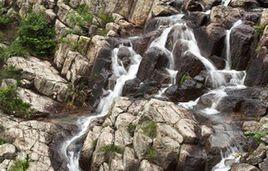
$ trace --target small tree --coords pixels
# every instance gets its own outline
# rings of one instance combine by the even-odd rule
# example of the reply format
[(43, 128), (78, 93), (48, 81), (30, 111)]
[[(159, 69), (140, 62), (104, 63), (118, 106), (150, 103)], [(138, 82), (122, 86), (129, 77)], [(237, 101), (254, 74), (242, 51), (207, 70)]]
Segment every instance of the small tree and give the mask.
[(53, 26), (48, 22), (44, 13), (37, 14), (33, 13), (29, 13), (26, 18), (23, 19), (19, 30), (19, 40), (22, 46), (26, 48), (31, 54), (42, 57), (46, 57), (50, 56), (54, 53), (55, 45), (56, 47), (55, 35), (55, 31), (54, 26)]

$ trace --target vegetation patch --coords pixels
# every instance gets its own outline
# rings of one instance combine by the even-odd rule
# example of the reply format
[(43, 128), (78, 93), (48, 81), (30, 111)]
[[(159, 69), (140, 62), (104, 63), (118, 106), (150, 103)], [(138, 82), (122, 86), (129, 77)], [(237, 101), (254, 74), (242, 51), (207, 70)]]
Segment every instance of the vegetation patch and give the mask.
[(111, 22), (114, 22), (114, 20), (112, 16), (113, 15), (108, 14), (104, 12), (100, 12), (98, 15), (98, 17), (102, 22), (102, 27), (103, 27), (107, 26), (105, 25)]
[(28, 159), (24, 159), (26, 160), (17, 160), (11, 167), (8, 171), (26, 171), (29, 166), (29, 162)]
[(136, 127), (137, 126), (131, 123), (128, 125), (128, 130), (129, 134), (133, 137), (135, 132)]
[(12, 23), (12, 18), (8, 16), (7, 17), (6, 11), (7, 13), (7, 9), (5, 9), (2, 2), (0, 2), (0, 26), (5, 26), (11, 23)]
[(250, 131), (246, 132), (243, 134), (247, 137), (250, 137), (254, 139), (257, 143), (261, 143), (263, 141), (261, 139), (266, 136), (268, 136), (268, 132), (266, 131), (262, 132), (258, 131), (254, 132), (248, 132)]
[(152, 138), (155, 138), (157, 134), (157, 126), (155, 122), (151, 121), (145, 121), (142, 125), (141, 129), (143, 130), (144, 134)]
[(187, 80), (191, 80), (192, 79), (191, 76), (190, 77), (188, 73), (187, 73), (183, 75), (180, 80), (179, 83), (180, 86), (184, 84), (183, 83)]
[(0, 46), (0, 62), (4, 62), (5, 61), (9, 58), (13, 56), (24, 56), (28, 53), (26, 51), (21, 45), (18, 41), (19, 40), (15, 40), (10, 46), (6, 48), (1, 48)]
[(51, 25), (47, 20), (44, 13), (41, 13), (37, 14), (32, 12), (28, 14), (26, 18), (23, 19), (19, 29), (19, 43), (31, 53), (31, 54), (42, 57), (46, 57), (51, 56), (54, 52), (56, 46), (55, 35), (55, 31), (54, 26)]
[(3, 111), (4, 113), (13, 115), (24, 118), (29, 118), (32, 116), (33, 112), (34, 111), (30, 108), (30, 104), (24, 102), (18, 97), (15, 86), (8, 86), (8, 87), (0, 89), (0, 107)]
[(258, 36), (264, 35), (263, 34), (264, 30), (266, 25), (258, 25), (254, 26), (256, 32)]
[(4, 139), (0, 138), (0, 145), (2, 145), (6, 143), (6, 141)]
[(75, 12), (73, 12), (68, 15), (68, 19), (71, 25), (72, 26), (73, 26), (77, 25), (81, 27), (86, 27), (90, 25), (92, 23), (94, 16), (90, 11), (89, 7), (85, 4), (84, 4), (82, 5), (81, 5), (76, 8)]
[(145, 158), (149, 160), (150, 161), (154, 160), (157, 156), (157, 152), (155, 148), (151, 147), (147, 149), (145, 156)]
[(123, 149), (118, 146), (117, 146), (113, 144), (109, 145), (108, 145), (101, 148), (101, 151), (105, 153), (106, 156), (110, 156), (116, 153), (123, 154), (124, 150), (123, 152)]
[(16, 69), (14, 66), (10, 66), (6, 67), (1, 70), (0, 71), (0, 83), (1, 83), (3, 79), (7, 79), (9, 78), (17, 80), (17, 82), (19, 82), (21, 78), (21, 71)]

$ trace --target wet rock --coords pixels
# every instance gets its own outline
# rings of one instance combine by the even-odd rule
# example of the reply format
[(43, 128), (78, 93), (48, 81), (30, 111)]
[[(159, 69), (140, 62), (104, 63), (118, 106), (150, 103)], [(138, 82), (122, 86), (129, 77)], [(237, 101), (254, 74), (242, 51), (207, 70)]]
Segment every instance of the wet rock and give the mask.
[(212, 23), (219, 23), (223, 26), (227, 28), (230, 28), (234, 22), (235, 22), (241, 18), (243, 13), (244, 13), (243, 10), (242, 10), (238, 8), (234, 8), (227, 6), (220, 5), (212, 8), (211, 12), (210, 17)]
[(267, 74), (268, 74), (267, 69), (268, 65), (267, 61), (268, 61), (267, 49), (268, 45), (267, 46), (268, 38), (267, 40), (268, 31), (268, 27), (266, 27), (264, 31), (263, 35), (258, 45), (257, 55), (253, 56), (251, 60), (249, 66), (247, 70), (247, 76), (245, 80), (245, 84), (249, 86), (259, 85), (260, 86), (264, 86), (268, 83), (268, 79)]
[(242, 127), (243, 131), (247, 132), (245, 131), (253, 132), (257, 131), (259, 128), (259, 123), (255, 121), (246, 121), (242, 124), (244, 125)]
[(168, 65), (168, 59), (167, 55), (164, 51), (159, 48), (155, 47), (151, 47), (153, 48), (148, 49), (143, 58), (139, 67), (138, 73), (137, 74), (137, 78), (141, 79), (140, 80), (140, 81), (144, 81), (148, 79), (152, 78), (153, 74), (154, 74), (155, 70), (160, 70), (164, 68)]
[(251, 154), (246, 158), (247, 163), (248, 163), (252, 165), (257, 165), (257, 164), (262, 162), (266, 155), (266, 148), (264, 144), (260, 144), (258, 148)]
[(268, 158), (266, 157), (263, 161), (263, 162), (259, 164), (259, 168), (262, 170), (267, 170), (268, 168)]
[(231, 171), (258, 171), (260, 170), (256, 167), (252, 165), (245, 163), (239, 163), (241, 164), (236, 164), (233, 166), (232, 167)]
[(183, 5), (183, 9), (187, 11), (203, 11), (203, 7), (201, 6), (203, 6), (199, 1), (191, 0), (187, 0), (185, 1), (184, 1)]
[(181, 148), (181, 152), (178, 163), (177, 170), (197, 171), (201, 170), (205, 170), (206, 164), (206, 159), (207, 157), (205, 152), (202, 148), (198, 146), (188, 145), (183, 145)]
[(201, 61), (196, 58), (191, 52), (184, 53), (187, 49), (183, 43), (179, 41), (175, 44), (174, 49), (176, 50), (174, 51), (175, 61), (175, 67), (178, 72), (177, 77), (176, 75), (176, 80), (178, 80), (178, 82), (186, 75), (188, 75), (192, 77), (192, 78), (199, 74), (204, 68), (204, 66)]
[(231, 1), (230, 6), (237, 8), (237, 7), (249, 9), (258, 7), (259, 5), (257, 0), (234, 0), (236, 1)]
[(256, 40), (257, 38), (255, 34), (255, 29), (252, 27), (248, 25), (241, 24), (233, 29), (231, 35), (230, 40), (230, 44), (231, 68), (237, 70), (244, 70), (248, 67), (248, 63), (250, 60), (251, 56), (254, 56), (255, 51), (256, 47)]

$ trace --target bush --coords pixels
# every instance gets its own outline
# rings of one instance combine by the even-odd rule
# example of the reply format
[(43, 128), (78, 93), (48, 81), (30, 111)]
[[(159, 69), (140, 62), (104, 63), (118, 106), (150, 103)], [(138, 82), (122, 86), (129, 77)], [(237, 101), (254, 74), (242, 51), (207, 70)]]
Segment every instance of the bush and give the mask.
[(104, 12), (100, 12), (98, 15), (99, 16), (97, 17), (101, 19), (103, 25), (101, 26), (104, 27), (105, 27), (107, 23), (113, 22), (114, 20), (112, 16), (113, 15), (108, 14)]
[(254, 132), (247, 132), (243, 133), (245, 134), (245, 136), (253, 138), (257, 143), (261, 143), (263, 141), (261, 139), (266, 136), (268, 136), (268, 132), (261, 132), (258, 131)]
[(11, 18), (8, 16), (6, 16), (6, 10), (1, 2), (0, 3), (0, 26), (5, 26), (11, 23), (12, 23), (12, 18)]
[(143, 123), (141, 128), (142, 128), (143, 131), (145, 135), (146, 135), (152, 138), (155, 138), (157, 133), (157, 126), (155, 122), (151, 121), (147, 121)]
[(0, 145), (2, 145), (6, 143), (6, 141), (4, 139), (0, 138)]
[(28, 159), (24, 159), (26, 160), (18, 160), (13, 164), (9, 170), (10, 171), (26, 171), (29, 166), (29, 163)]
[(30, 118), (32, 116), (33, 112), (34, 111), (30, 108), (30, 104), (24, 102), (18, 97), (15, 86), (8, 86), (10, 87), (2, 88), (0, 90), (0, 105), (1, 111), (2, 109), (4, 113), (14, 115), (20, 117), (26, 118)]
[(101, 148), (101, 151), (105, 153), (106, 156), (110, 156), (114, 154), (115, 153), (123, 154), (123, 149), (122, 149), (119, 147), (113, 144), (109, 145), (108, 145)]
[(1, 83), (3, 79), (11, 78), (17, 80), (19, 82), (21, 78), (21, 71), (16, 69), (14, 66), (8, 66), (10, 67), (6, 67), (1, 70), (0, 71), (0, 83)]
[(9, 47), (5, 48), (0, 48), (0, 62), (4, 62), (5, 61), (9, 58), (13, 56), (25, 56), (27, 54), (26, 50), (22, 47), (18, 41), (19, 40), (15, 40)]
[(94, 17), (92, 13), (90, 13), (90, 10), (87, 5), (83, 4), (83, 5), (78, 6), (75, 11), (75, 12), (69, 14), (68, 17), (69, 20), (72, 26), (79, 25), (77, 26), (84, 27), (89, 26), (92, 22)]
[(152, 147), (151, 147), (147, 149), (145, 156), (145, 158), (149, 160), (150, 161), (154, 160), (157, 156), (157, 151)]
[(19, 29), (19, 41), (22, 46), (28, 50), (31, 54), (42, 57), (49, 56), (51, 56), (54, 52), (56, 46), (55, 35), (55, 31), (54, 26), (50, 25), (46, 19), (45, 14), (43, 13), (36, 14), (34, 13), (29, 13), (26, 18), (23, 19)]
[(254, 26), (257, 36), (262, 36), (266, 25), (257, 25), (255, 26)]

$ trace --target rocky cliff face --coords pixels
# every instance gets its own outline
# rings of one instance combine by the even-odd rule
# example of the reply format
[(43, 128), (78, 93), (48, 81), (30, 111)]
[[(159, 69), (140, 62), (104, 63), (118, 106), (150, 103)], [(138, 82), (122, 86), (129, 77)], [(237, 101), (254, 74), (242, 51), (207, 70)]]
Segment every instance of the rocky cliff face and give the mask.
[[(0, 37), (0, 74), (1, 90), (13, 86), (17, 87), (16, 100), (20, 99), (31, 107), (35, 111), (31, 119), (40, 118), (29, 121), (16, 118), (16, 111), (8, 111), (11, 116), (1, 113), (0, 118), (1, 131), (0, 138), (6, 141), (0, 147), (0, 169), (8, 170), (18, 161), (27, 161), (29, 170), (68, 170), (70, 163), (69, 152), (81, 147), (81, 156), (78, 155), (80, 167), (85, 170), (180, 170), (184, 171), (211, 170), (221, 159), (220, 154), (237, 145), (243, 149), (224, 161), (225, 170), (239, 171), (260, 170), (268, 170), (267, 140), (268, 78), (267, 57), (268, 17), (267, 2), (263, 0), (231, 0), (227, 5), (228, 1), (210, 0), (107, 0), (40, 0), (20, 1), (0, 0)], [(11, 41), (20, 40), (13, 32), (20, 31), (18, 23), (5, 24), (4, 16), (21, 23), (32, 11), (37, 14), (44, 14), (46, 22), (55, 29), (55, 52), (50, 52), (50, 56), (42, 57), (30, 52), (23, 56), (8, 50), (13, 47)], [(79, 118), (81, 113), (98, 113), (97, 108), (103, 98), (108, 97), (117, 86), (119, 76), (131, 71), (131, 64), (136, 61), (131, 58), (136, 55), (140, 56), (141, 60), (135, 78), (126, 81), (119, 92), (123, 97), (119, 97), (112, 105), (108, 115), (98, 118), (88, 126), (83, 135), (62, 154), (59, 141), (68, 142), (69, 138), (64, 133), (76, 128), (81, 128), (82, 122), (75, 122), (67, 116), (78, 111), (79, 114), (71, 117)], [(5, 72), (9, 67), (20, 71), (20, 79), (16, 81), (14, 77), (8, 78)], [(214, 72), (221, 76), (225, 83), (215, 85), (215, 77)], [(31, 46), (24, 45), (22, 50), (30, 50)], [(66, 128), (66, 123), (76, 127)], [(12, 54), (6, 58), (6, 51)], [(213, 109), (212, 115), (206, 114)], [(241, 163), (235, 162), (238, 157)], [(63, 112), (67, 115), (57, 115)], [(41, 45), (41, 41), (36, 46)]]

